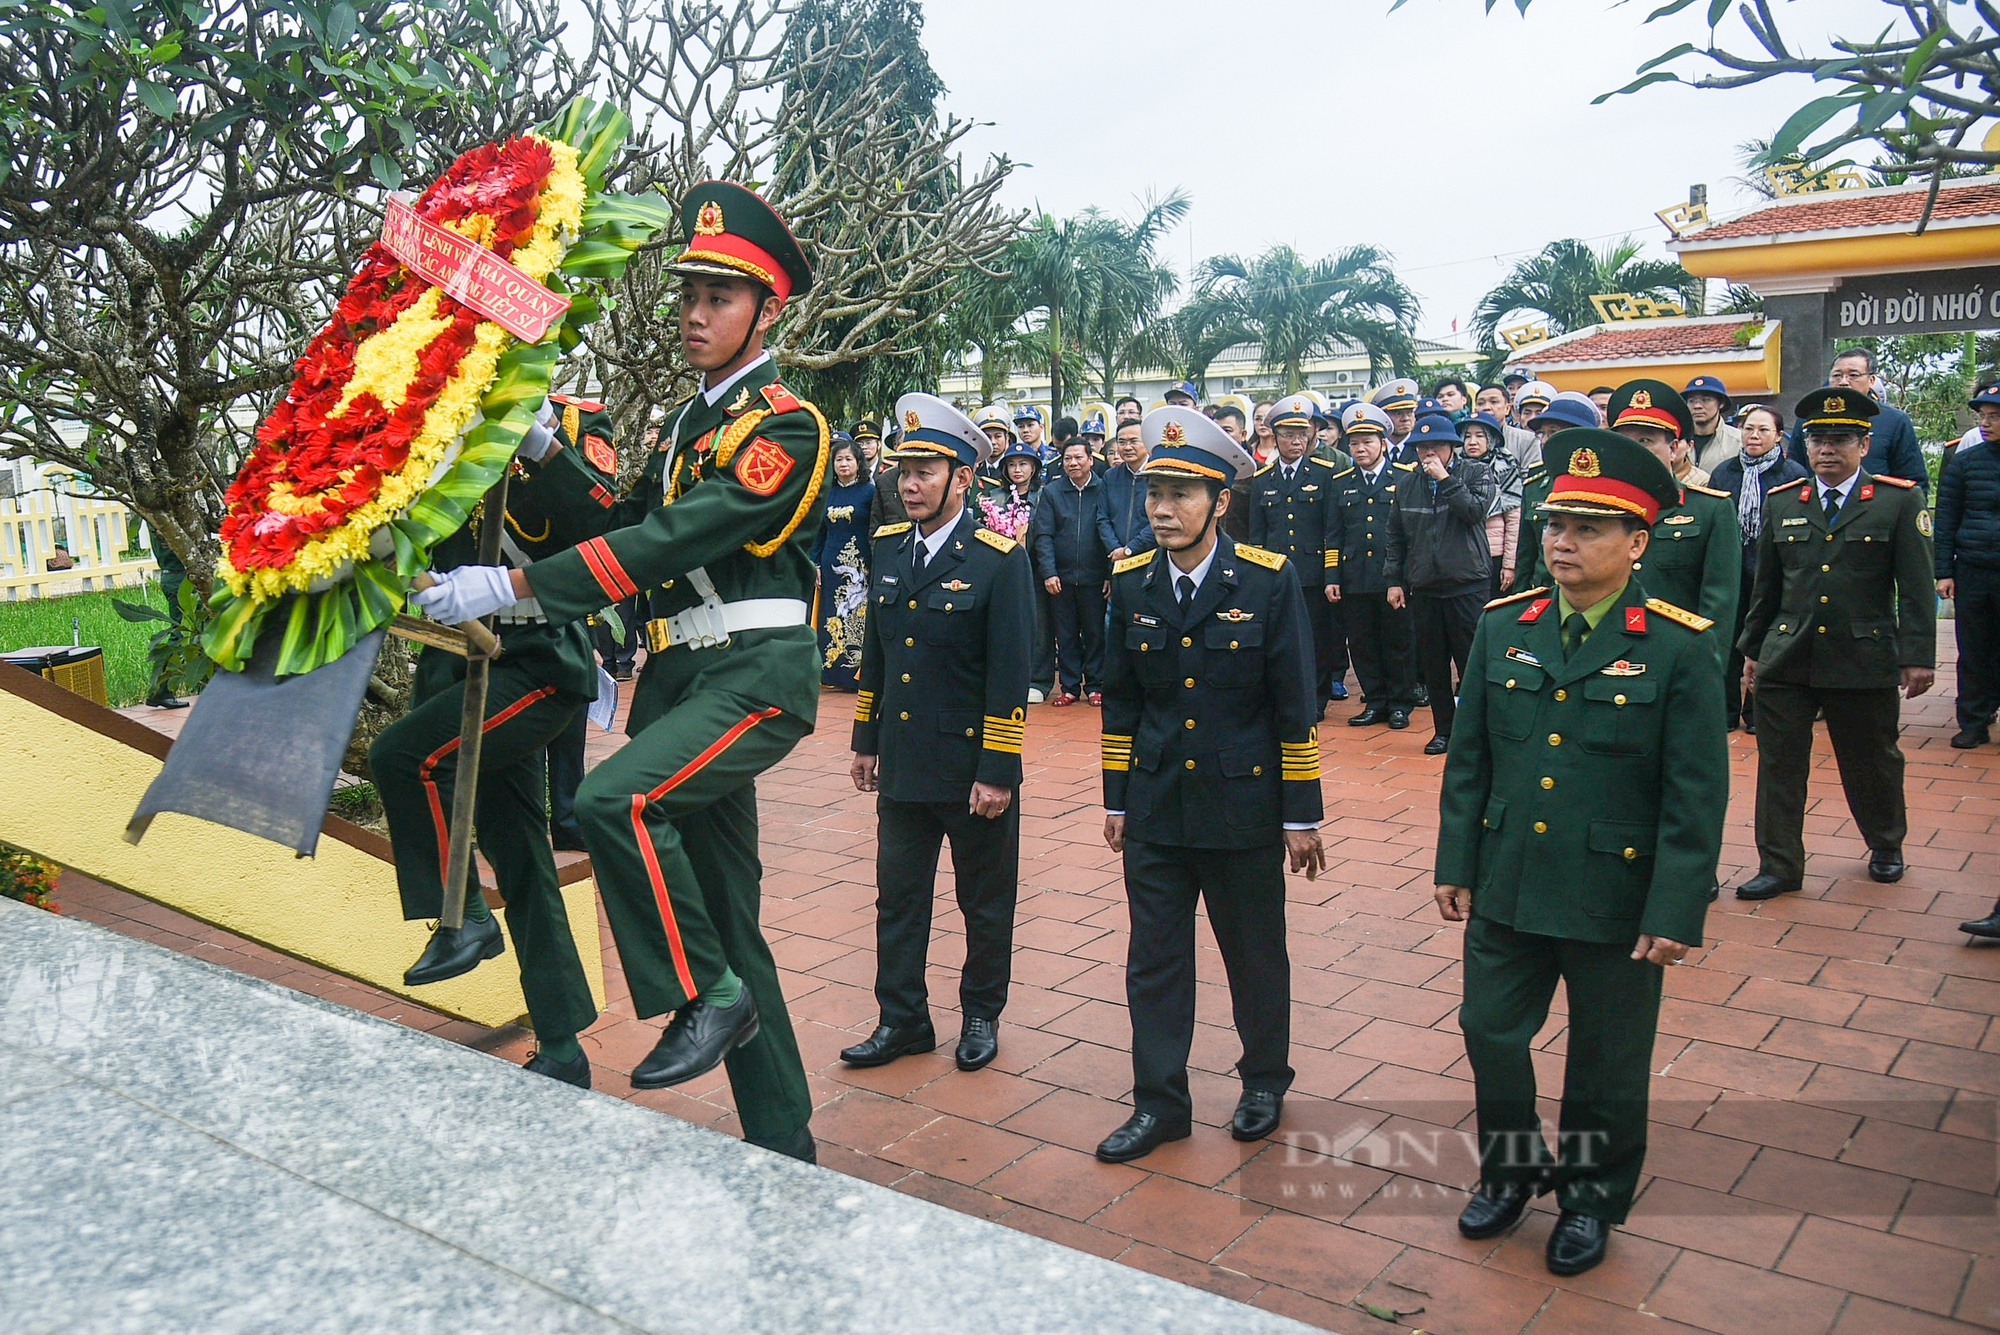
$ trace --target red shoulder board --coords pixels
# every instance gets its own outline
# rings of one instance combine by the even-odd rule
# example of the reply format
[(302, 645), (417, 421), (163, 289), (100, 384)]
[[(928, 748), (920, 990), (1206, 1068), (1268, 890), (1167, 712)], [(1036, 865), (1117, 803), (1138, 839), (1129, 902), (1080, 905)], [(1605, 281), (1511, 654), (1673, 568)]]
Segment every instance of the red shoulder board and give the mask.
[(584, 412), (600, 412), (605, 410), (603, 403), (586, 400), (569, 395), (558, 394), (549, 396), (552, 401), (568, 406), (573, 406)]
[(1858, 499), (1865, 501), (1871, 499), (1874, 493), (1874, 488), (1872, 483), (1868, 484), (1864, 484), (1858, 491)]
[(1873, 480), (1906, 489), (1916, 488), (1917, 482), (1908, 479), (1886, 475), (1876, 475)]
[(602, 436), (594, 433), (586, 433), (583, 439), (582, 446), (585, 456), (593, 466), (602, 472), (614, 474), (617, 472), (617, 460), (615, 452), (609, 441)]
[(1541, 597), (1530, 603), (1517, 620), (1521, 623), (1535, 623), (1554, 600), (1548, 597)]
[(1625, 611), (1625, 628), (1627, 632), (1642, 634), (1646, 632), (1646, 616), (1644, 607), (1627, 607)]
[(794, 466), (794, 459), (775, 442), (766, 437), (758, 436), (739, 452), (735, 458), (734, 471), (738, 481), (747, 489), (758, 495), (769, 496), (777, 490)]
[(779, 382), (773, 382), (762, 389), (761, 393), (773, 412), (781, 414), (798, 410), (802, 406), (801, 401)]

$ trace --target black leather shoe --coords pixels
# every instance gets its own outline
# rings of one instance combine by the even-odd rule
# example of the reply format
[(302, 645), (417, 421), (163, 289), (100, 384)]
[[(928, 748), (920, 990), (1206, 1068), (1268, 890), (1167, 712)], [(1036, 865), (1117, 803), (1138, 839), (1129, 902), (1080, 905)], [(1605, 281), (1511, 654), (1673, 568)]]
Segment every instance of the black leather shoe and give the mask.
[(1169, 1125), (1155, 1115), (1136, 1112), (1100, 1144), (1095, 1153), (1100, 1161), (1112, 1163), (1128, 1162), (1145, 1156), (1164, 1143), (1188, 1138), (1191, 1133), (1191, 1123), (1184, 1121)]
[(1405, 707), (1391, 707), (1388, 713), (1388, 727), (1392, 730), (1406, 730), (1410, 725), (1410, 710)]
[(468, 973), (485, 960), (499, 957), (505, 949), (501, 928), (496, 915), (489, 914), (484, 920), (467, 918), (460, 928), (437, 927), (420, 959), (404, 974), (405, 985), (414, 986), (440, 982)]
[(1423, 748), (1423, 753), (1428, 756), (1435, 756), (1447, 754), (1450, 740), (1448, 735), (1439, 734), (1433, 737)]
[(631, 1073), (632, 1086), (641, 1089), (670, 1087), (695, 1078), (713, 1069), (732, 1051), (753, 1039), (761, 1026), (753, 996), (746, 985), (736, 1004), (720, 1008), (696, 998), (677, 1011), (650, 1055)]
[(1604, 1259), (1611, 1227), (1605, 1221), (1564, 1209), (1561, 1213), (1546, 1245), (1546, 1267), (1551, 1273), (1562, 1276), (1576, 1275), (1595, 1267)]
[(1984, 726), (1960, 730), (1950, 741), (1950, 746), (1955, 749), (1972, 749), (1990, 742), (1990, 734)]
[(1996, 904), (1994, 911), (1984, 918), (1961, 923), (1960, 930), (1973, 937), (1991, 939), (2000, 939), (2000, 904)]
[(865, 1040), (842, 1051), (840, 1055), (842, 1061), (852, 1066), (869, 1067), (884, 1065), (902, 1056), (933, 1051), (938, 1043), (932, 1025), (927, 1022), (919, 1026), (900, 1028), (881, 1025)]
[(579, 1055), (573, 1062), (558, 1062), (539, 1051), (524, 1064), (524, 1070), (549, 1077), (570, 1085), (587, 1090), (591, 1088), (591, 1068), (587, 1053)]
[(810, 1164), (817, 1164), (816, 1143), (807, 1127), (802, 1126), (791, 1135), (769, 1142), (753, 1139), (748, 1142), (776, 1153)]
[(1256, 1141), (1267, 1137), (1278, 1127), (1282, 1112), (1283, 1095), (1269, 1091), (1246, 1090), (1240, 1098), (1230, 1125), (1230, 1131), (1233, 1138), (1239, 1141)]
[(1905, 870), (1905, 862), (1900, 849), (1872, 849), (1867, 872), (1873, 880), (1882, 883), (1892, 883), (1900, 880)]
[(955, 1053), (955, 1062), (959, 1070), (968, 1072), (979, 1070), (992, 1062), (998, 1054), (997, 1022), (985, 1019), (966, 1019)]
[(169, 710), (188, 708), (188, 702), (170, 694), (163, 694), (146, 699), (145, 703), (150, 707)]
[(1389, 711), (1384, 707), (1372, 704), (1367, 706), (1359, 713), (1347, 719), (1348, 726), (1357, 727), (1371, 726), (1386, 721)]
[(1511, 1181), (1489, 1186), (1483, 1180), (1462, 1211), (1457, 1224), (1461, 1236), (1476, 1240), (1497, 1236), (1512, 1227), (1521, 1217), (1534, 1197), (1545, 1193), (1550, 1187), (1544, 1176), (1524, 1181)]
[(1420, 685), (1415, 688), (1414, 695), (1414, 702), (1417, 707), (1429, 707), (1430, 700), (1427, 686)]
[(587, 851), (587, 845), (579, 832), (574, 833), (565, 831), (552, 834), (551, 839), (552, 848), (556, 851)]
[(1781, 894), (1799, 892), (1803, 886), (1798, 882), (1788, 881), (1774, 874), (1760, 873), (1736, 889), (1734, 893), (1738, 900), (1766, 900)]

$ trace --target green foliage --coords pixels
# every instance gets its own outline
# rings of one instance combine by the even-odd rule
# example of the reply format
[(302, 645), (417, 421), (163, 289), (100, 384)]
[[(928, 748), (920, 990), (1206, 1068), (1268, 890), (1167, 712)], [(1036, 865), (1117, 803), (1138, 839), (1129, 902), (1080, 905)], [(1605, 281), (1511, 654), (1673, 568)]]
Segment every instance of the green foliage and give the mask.
[(1372, 374), (1391, 367), (1400, 375), (1414, 375), (1417, 356), (1409, 333), (1419, 306), (1416, 298), (1395, 275), (1388, 254), (1372, 246), (1354, 246), (1333, 256), (1307, 262), (1289, 245), (1276, 245), (1248, 262), (1233, 255), (1213, 257), (1200, 266), (1197, 295), (1191, 304), (1206, 311), (1191, 319), (1220, 337), (1227, 331), (1260, 342), (1264, 369), (1282, 371), (1285, 394), (1304, 388), (1303, 362), (1357, 344), (1367, 352)]
[(116, 709), (141, 703), (149, 693), (152, 679), (151, 647), (154, 631), (150, 625), (125, 619), (113, 605), (137, 594), (163, 617), (165, 604), (157, 585), (148, 583), (143, 592), (131, 590), (91, 592), (61, 597), (0, 601), (0, 650), (72, 643), (72, 622), (81, 644), (98, 646), (104, 651), (108, 701)]
[(149, 603), (134, 603), (114, 598), (112, 608), (124, 620), (141, 625), (154, 624), (158, 626), (147, 647), (150, 676), (157, 690), (170, 695), (193, 695), (201, 691), (215, 671), (215, 663), (202, 648), (201, 639), (211, 612), (190, 581), (181, 581), (176, 594), (178, 618)]
[(383, 807), (378, 790), (372, 782), (362, 781), (337, 785), (330, 796), (329, 809), (331, 814), (358, 824), (368, 824), (383, 816)]
[(1691, 303), (1698, 281), (1676, 262), (1639, 259), (1642, 244), (1628, 235), (1594, 251), (1581, 240), (1565, 239), (1549, 243), (1539, 253), (1517, 263), (1507, 277), (1486, 294), (1473, 316), (1472, 329), (1483, 339), (1492, 340), (1500, 326), (1530, 311), (1546, 318), (1551, 334), (1565, 333), (1600, 322), (1590, 297), (1620, 292)]

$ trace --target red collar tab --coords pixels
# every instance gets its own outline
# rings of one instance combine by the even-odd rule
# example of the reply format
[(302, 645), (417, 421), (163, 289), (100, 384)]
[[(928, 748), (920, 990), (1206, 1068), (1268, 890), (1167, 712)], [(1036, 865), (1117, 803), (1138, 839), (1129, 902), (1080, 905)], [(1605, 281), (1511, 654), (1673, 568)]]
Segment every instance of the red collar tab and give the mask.
[(775, 381), (761, 389), (761, 393), (773, 412), (780, 414), (799, 410), (802, 402), (780, 383)]
[(1871, 499), (1874, 493), (1874, 488), (1872, 483), (1870, 484), (1865, 484), (1858, 490), (1857, 499), (1865, 501)]
[(1531, 602), (1518, 619), (1519, 623), (1535, 623), (1554, 600), (1548, 597), (1542, 597)]
[(1799, 498), (1803, 502), (1810, 503), (1813, 499), (1813, 495), (1814, 489), (1812, 479), (1806, 481)]
[(1646, 633), (1646, 612), (1644, 607), (1639, 606), (1625, 608), (1625, 628), (1628, 633), (1641, 634)]

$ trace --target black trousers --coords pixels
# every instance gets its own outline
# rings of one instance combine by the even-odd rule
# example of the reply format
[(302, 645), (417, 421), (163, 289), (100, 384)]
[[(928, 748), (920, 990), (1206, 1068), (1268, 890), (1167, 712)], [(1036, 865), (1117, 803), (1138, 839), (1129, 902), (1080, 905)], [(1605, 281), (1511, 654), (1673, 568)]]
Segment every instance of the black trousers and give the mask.
[(607, 621), (599, 619), (592, 627), (593, 643), (607, 671), (615, 674), (622, 669), (629, 671), (635, 663), (639, 640), (643, 594), (638, 594), (624, 600), (615, 605), (625, 633), (622, 645), (613, 634)]
[(582, 831), (575, 814), (575, 795), (584, 775), (588, 717), (586, 709), (578, 709), (564, 731), (548, 744), (547, 765), (549, 790), (548, 825), (550, 836), (570, 848), (582, 848)]
[(1449, 737), (1455, 718), (1455, 697), (1454, 672), (1462, 678), (1477, 623), (1484, 606), (1483, 589), (1467, 593), (1444, 595), (1415, 592), (1409, 595), (1421, 678), (1428, 692), (1436, 734)]
[(1050, 596), (1041, 582), (1037, 579), (1033, 592), (1034, 628), (1034, 647), (1030, 683), (1031, 688), (1041, 690), (1045, 696), (1053, 694), (1056, 672), (1054, 616)]
[(1303, 590), (1310, 624), (1312, 628), (1315, 663), (1316, 702), (1322, 707), (1331, 700), (1331, 685), (1344, 678), (1349, 665), (1340, 604), (1327, 602), (1323, 585), (1307, 581)]
[(1762, 872), (1797, 882), (1804, 871), (1803, 819), (1806, 805), (1815, 713), (1823, 710), (1847, 802), (1859, 832), (1871, 849), (1900, 849), (1907, 832), (1903, 755), (1899, 747), (1900, 697), (1899, 688), (1823, 689), (1759, 677), (1755, 689), (1759, 763), (1755, 819), (1755, 831)]
[(1754, 571), (1747, 569), (1742, 577), (1736, 621), (1732, 629), (1724, 679), (1727, 722), (1731, 729), (1746, 721), (1754, 724), (1754, 697), (1746, 698), (1742, 689), (1742, 679), (1745, 657), (1735, 647), (1740, 638), (1747, 615), (1754, 584)]
[(1389, 606), (1385, 592), (1358, 592), (1345, 594), (1340, 605), (1354, 669), (1364, 697), (1370, 705), (1409, 707), (1414, 704), (1415, 686), (1410, 611)]
[(1289, 963), (1286, 940), (1282, 842), (1251, 849), (1219, 850), (1162, 845), (1127, 839), (1123, 857), (1131, 921), (1127, 977), (1128, 1007), (1133, 1027), (1134, 1109), (1176, 1124), (1190, 1120), (1192, 1108), (1186, 1067), (1195, 1026), (1195, 912), (1198, 899), (1205, 902), (1229, 982), (1234, 1020), (1244, 1051), (1237, 1068), (1245, 1089), (1284, 1094), (1295, 1076), (1288, 1062), (1290, 1013)]
[(1061, 592), (1050, 596), (1053, 609), (1057, 670), (1064, 692), (1074, 695), (1081, 694), (1084, 689), (1102, 689), (1106, 608), (1102, 579), (1072, 580), (1066, 577), (1061, 580)]
[(967, 798), (935, 803), (906, 802), (878, 796), (878, 949), (876, 993), (883, 1023), (898, 1028), (930, 1023), (926, 968), (933, 913), (936, 873), (942, 843), (949, 839), (958, 903), (965, 922), (967, 955), (961, 972), (960, 1005), (963, 1017), (996, 1020), (1005, 1006), (1011, 973), (1011, 950), (1018, 882), (1020, 794), (1017, 788), (1005, 813), (992, 820), (969, 812)]
[(1961, 574), (1956, 578), (1955, 627), (1958, 650), (1957, 724), (1961, 730), (1986, 728), (1995, 711), (2000, 709), (2000, 572), (1968, 568), (1960, 563)]

